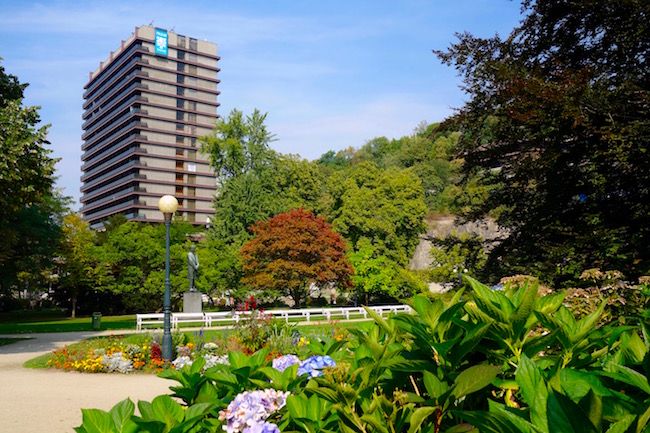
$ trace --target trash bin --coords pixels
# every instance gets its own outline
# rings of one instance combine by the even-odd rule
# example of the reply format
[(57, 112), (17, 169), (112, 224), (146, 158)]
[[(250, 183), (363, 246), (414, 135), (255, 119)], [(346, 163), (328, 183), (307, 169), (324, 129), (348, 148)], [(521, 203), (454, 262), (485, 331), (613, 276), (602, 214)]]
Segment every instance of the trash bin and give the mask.
[(92, 329), (96, 331), (101, 329), (101, 313), (97, 312), (96, 312), (92, 314)]

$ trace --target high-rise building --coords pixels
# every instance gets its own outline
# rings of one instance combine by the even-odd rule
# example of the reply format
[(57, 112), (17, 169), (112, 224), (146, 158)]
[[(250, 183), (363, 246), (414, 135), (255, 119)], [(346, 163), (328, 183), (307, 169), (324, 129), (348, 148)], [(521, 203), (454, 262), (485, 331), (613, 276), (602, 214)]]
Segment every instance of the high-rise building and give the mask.
[(217, 116), (218, 57), (216, 44), (203, 41), (148, 26), (135, 28), (134, 33), (94, 71), (85, 87), (84, 98), (82, 161), (81, 213), (93, 228), (101, 228), (103, 222), (110, 216), (121, 212), (131, 221), (158, 222), (164, 219), (157, 206), (160, 196), (168, 194), (173, 195), (180, 201), (177, 215), (196, 225), (205, 225), (213, 211), (212, 201), (216, 190), (216, 176), (197, 146), (197, 138), (212, 132)]

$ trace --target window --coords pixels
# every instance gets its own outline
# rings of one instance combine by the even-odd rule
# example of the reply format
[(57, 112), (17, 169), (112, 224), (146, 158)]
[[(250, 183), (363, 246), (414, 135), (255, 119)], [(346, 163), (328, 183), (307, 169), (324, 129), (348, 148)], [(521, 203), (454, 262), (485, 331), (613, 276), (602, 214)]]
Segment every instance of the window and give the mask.
[(184, 131), (184, 125), (181, 123), (177, 123), (176, 126), (176, 130), (180, 131)]
[(177, 173), (176, 176), (176, 182), (183, 182), (183, 176), (185, 176), (181, 173)]
[(180, 87), (177, 87), (177, 95), (179, 96), (183, 96), (184, 94), (184, 88)]
[(188, 60), (193, 62), (197, 62), (198, 60), (198, 56), (196, 54), (192, 53), (188, 53)]
[(184, 144), (185, 138), (186, 137), (180, 136), (176, 136), (176, 143), (179, 144)]
[(188, 122), (196, 122), (196, 118), (197, 118), (196, 114), (192, 113), (188, 113), (187, 117)]
[(183, 186), (176, 186), (175, 193), (176, 191), (176, 195), (183, 195)]
[(180, 59), (184, 59), (185, 57), (185, 52), (180, 50), (178, 50), (177, 53), (177, 58)]
[(177, 148), (176, 151), (176, 156), (181, 157), (185, 156), (184, 155), (184, 150), (182, 149)]
[(196, 164), (197, 163), (189, 162), (187, 166), (187, 171), (192, 172), (196, 172)]
[(177, 99), (176, 105), (177, 103), (177, 108), (183, 108), (184, 106), (184, 101), (181, 99)]
[(192, 147), (196, 147), (196, 141), (197, 141), (196, 137), (191, 137), (190, 140), (190, 146)]
[(181, 121), (184, 120), (184, 113), (180, 111), (177, 111), (176, 114), (176, 119), (177, 121)]
[(196, 184), (196, 175), (188, 175), (188, 183), (191, 184)]
[(185, 69), (185, 65), (183, 63), (179, 62), (177, 62), (177, 71), (182, 72), (184, 72)]
[(188, 77), (187, 82), (187, 84), (193, 86), (197, 86), (197, 78), (195, 77)]
[(195, 197), (196, 195), (196, 188), (194, 187), (188, 187), (187, 190), (187, 196), (191, 197)]
[(186, 46), (186, 40), (185, 36), (179, 35), (177, 35), (177, 46), (180, 47), (185, 48)]
[(180, 74), (178, 74), (177, 77), (177, 83), (181, 84), (184, 83), (185, 79), (185, 76)]
[(197, 103), (194, 101), (187, 101), (187, 108), (190, 110), (196, 111), (197, 109)]
[(196, 159), (197, 157), (197, 151), (195, 150), (188, 150), (187, 158), (190, 159)]
[(189, 49), (197, 51), (195, 50), (199, 49), (196, 47), (198, 46), (197, 39), (193, 38), (190, 38), (189, 41)]
[(188, 72), (191, 74), (197, 74), (197, 67), (193, 65), (188, 65)]

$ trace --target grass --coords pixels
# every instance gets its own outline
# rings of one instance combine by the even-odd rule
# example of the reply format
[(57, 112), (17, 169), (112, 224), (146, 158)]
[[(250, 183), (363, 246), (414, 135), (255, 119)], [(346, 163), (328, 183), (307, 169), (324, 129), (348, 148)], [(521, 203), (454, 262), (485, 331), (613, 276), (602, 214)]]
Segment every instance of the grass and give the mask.
[[(74, 318), (65, 317), (63, 312), (59, 310), (46, 310), (44, 311), (35, 311), (4, 313), (0, 314), (0, 334), (14, 334), (37, 333), (83, 331), (92, 331), (92, 316), (86, 316)], [(114, 330), (135, 329), (136, 325), (136, 315), (124, 315), (122, 316), (103, 316), (101, 319), (101, 330)]]

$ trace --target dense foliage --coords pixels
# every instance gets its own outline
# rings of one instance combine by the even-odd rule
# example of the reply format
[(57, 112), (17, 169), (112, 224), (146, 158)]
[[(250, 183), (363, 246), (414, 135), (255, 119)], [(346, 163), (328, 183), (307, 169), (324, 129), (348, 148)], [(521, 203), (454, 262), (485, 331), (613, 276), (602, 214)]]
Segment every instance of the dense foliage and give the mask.
[(260, 222), (250, 228), (255, 236), (241, 248), (243, 268), (243, 283), (267, 296), (278, 298), (282, 296), (290, 296), (298, 308), (308, 295), (311, 286), (327, 287), (332, 286), (340, 290), (344, 290), (351, 286), (350, 276), (354, 272), (347, 258), (345, 245), (340, 235), (335, 233), (323, 217), (316, 217), (309, 211), (298, 209), (274, 217), (265, 222)]
[(50, 157), (51, 150), (46, 147), (48, 125), (39, 126), (40, 120), (37, 107), (27, 107), (23, 105), (23, 92), (28, 84), (20, 84), (17, 77), (9, 74), (0, 65), (0, 154), (0, 187), (2, 191), (0, 198), (0, 298), (18, 288), (25, 289), (33, 285), (39, 286), (47, 284), (54, 249), (57, 243), (60, 229), (60, 217), (64, 213), (67, 201), (54, 188), (54, 175), (56, 159)]
[[(624, 327), (600, 327), (597, 320), (607, 307), (604, 302), (594, 311), (578, 320), (563, 304), (565, 292), (539, 297), (536, 282), (494, 291), (470, 278), (466, 280), (472, 292), (459, 291), (448, 301), (417, 296), (411, 300), (414, 314), (401, 314), (385, 320), (368, 310), (376, 323), (367, 331), (353, 328), (348, 339), (326, 339), (323, 343), (309, 346), (312, 356), (300, 360), (303, 351), (292, 351), (274, 359), (267, 347), (250, 356), (230, 350), (227, 363), (205, 368), (207, 362), (199, 356), (180, 370), (166, 370), (160, 375), (179, 383), (171, 388), (180, 403), (165, 395), (150, 402), (139, 402), (140, 416), (134, 415), (135, 405), (127, 399), (108, 412), (95, 409), (83, 409), (83, 424), (76, 431), (89, 432), (99, 425), (107, 432), (142, 431), (215, 432), (219, 431), (396, 432), (550, 432), (643, 432), (648, 428), (650, 405), (648, 328), (636, 318)], [(270, 399), (280, 399), (272, 405)]]
[(575, 279), (587, 268), (618, 269), (632, 279), (650, 270), (649, 230), (650, 180), (648, 176), (650, 123), (650, 37), (650, 3), (642, 0), (620, 1), (526, 1), (522, 3), (526, 14), (520, 25), (507, 37), (477, 38), (468, 33), (458, 34), (459, 41), (446, 50), (436, 52), (443, 62), (455, 66), (462, 76), (469, 100), (445, 126), (448, 130), (461, 131), (459, 156), (464, 159), (463, 171), (469, 179), (478, 172), (487, 184), (487, 200), (476, 202), (466, 215), (471, 218), (492, 212), (499, 224), (510, 230), (510, 236), (490, 254), (489, 263), (492, 272), (505, 269), (542, 275), (558, 284)]

